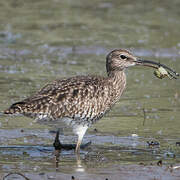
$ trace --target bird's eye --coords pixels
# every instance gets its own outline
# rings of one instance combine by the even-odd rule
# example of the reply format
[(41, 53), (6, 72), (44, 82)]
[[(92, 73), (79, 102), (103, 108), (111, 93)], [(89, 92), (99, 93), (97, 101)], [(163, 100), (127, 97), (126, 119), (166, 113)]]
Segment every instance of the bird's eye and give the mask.
[(126, 59), (128, 58), (124, 55), (120, 55), (120, 58), (122, 59)]

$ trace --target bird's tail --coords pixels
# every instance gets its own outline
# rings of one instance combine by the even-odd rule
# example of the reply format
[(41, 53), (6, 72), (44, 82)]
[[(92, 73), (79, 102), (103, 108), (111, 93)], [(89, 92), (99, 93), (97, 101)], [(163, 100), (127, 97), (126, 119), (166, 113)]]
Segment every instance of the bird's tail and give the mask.
[(23, 113), (23, 110), (26, 103), (24, 102), (19, 102), (12, 104), (9, 108), (4, 111), (4, 114), (18, 114)]

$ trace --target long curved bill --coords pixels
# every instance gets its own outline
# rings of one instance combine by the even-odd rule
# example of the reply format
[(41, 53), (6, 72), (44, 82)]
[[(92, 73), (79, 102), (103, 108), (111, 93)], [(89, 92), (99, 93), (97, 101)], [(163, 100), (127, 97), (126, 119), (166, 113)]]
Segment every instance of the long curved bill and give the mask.
[(177, 79), (177, 78), (179, 75), (179, 73), (178, 73), (167, 66), (163, 64), (148, 60), (137, 59), (135, 62), (137, 66), (138, 65), (139, 65), (151, 67), (156, 69), (156, 71), (154, 73), (157, 77), (162, 79), (166, 74), (169, 78), (173, 79), (171, 78)]

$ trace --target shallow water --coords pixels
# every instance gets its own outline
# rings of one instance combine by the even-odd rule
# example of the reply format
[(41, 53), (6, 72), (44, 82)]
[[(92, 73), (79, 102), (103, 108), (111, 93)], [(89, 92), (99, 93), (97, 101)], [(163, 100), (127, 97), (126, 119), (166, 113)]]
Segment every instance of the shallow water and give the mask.
[[(1, 0), (0, 5), (0, 107), (1, 112), (14, 102), (18, 101), (32, 94), (48, 82), (58, 78), (84, 74), (92, 74), (105, 75), (105, 56), (111, 50), (117, 48), (126, 48), (130, 50), (137, 56), (165, 64), (180, 72), (180, 25), (179, 0), (169, 2), (168, 0), (153, 2), (140, 0), (136, 1), (100, 1), (96, 0), (90, 1), (74, 0), (32, 1), (26, 2), (22, 0), (12, 1)], [(158, 79), (154, 76), (152, 69), (137, 67), (127, 69), (127, 88), (121, 99), (107, 116), (102, 119), (87, 132), (83, 142), (92, 141), (92, 145), (81, 152), (83, 172), (76, 172), (78, 167), (73, 151), (62, 151), (61, 156), (61, 164), (57, 172), (65, 178), (74, 173), (82, 180), (85, 175), (99, 178), (112, 177), (116, 180), (117, 169), (122, 167), (131, 173), (131, 167), (141, 162), (156, 165), (157, 160), (162, 159), (166, 166), (180, 164), (180, 146), (176, 146), (176, 142), (180, 142), (180, 80)], [(57, 129), (52, 125), (35, 123), (32, 119), (24, 117), (12, 117), (6, 116), (0, 113), (0, 146), (22, 146), (18, 148), (0, 149), (0, 174), (4, 175), (9, 172), (20, 171), (33, 176), (42, 172), (49, 173), (55, 173), (52, 144), (55, 135), (49, 132)], [(69, 129), (61, 128), (61, 142), (66, 143), (76, 143), (76, 138)], [(147, 141), (158, 141), (160, 146), (152, 148), (148, 146)], [(27, 148), (20, 148), (23, 146), (34, 146)], [(136, 171), (142, 167), (137, 166)], [(160, 176), (164, 172), (160, 170)], [(143, 108), (145, 112), (144, 117)]]

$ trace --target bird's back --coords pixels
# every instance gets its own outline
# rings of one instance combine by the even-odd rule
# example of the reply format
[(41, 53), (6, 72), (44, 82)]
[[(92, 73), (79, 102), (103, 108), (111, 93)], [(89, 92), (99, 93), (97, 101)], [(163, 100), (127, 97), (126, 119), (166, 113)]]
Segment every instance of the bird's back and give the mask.
[(23, 100), (23, 101), (12, 104), (10, 108), (5, 111), (5, 114), (22, 114), (39, 119), (49, 118), (50, 120), (66, 117), (73, 119), (78, 123), (84, 121), (92, 123), (101, 117), (110, 107), (113, 102), (112, 98), (113, 98), (111, 90), (111, 85), (107, 78), (94, 76), (78, 76), (70, 78), (57, 80), (47, 85), (40, 90), (34, 95), (28, 98)]

